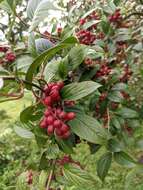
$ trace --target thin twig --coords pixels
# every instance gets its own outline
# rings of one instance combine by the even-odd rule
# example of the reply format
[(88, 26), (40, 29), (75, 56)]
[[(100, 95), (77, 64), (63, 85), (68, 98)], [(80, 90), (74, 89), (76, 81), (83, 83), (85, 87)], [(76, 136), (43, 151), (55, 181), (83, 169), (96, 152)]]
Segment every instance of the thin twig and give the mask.
[(32, 83), (28, 81), (21, 79), (20, 80), (14, 76), (2, 76), (1, 78), (4, 80), (11, 80), (20, 81), (24, 83), (32, 86), (35, 87), (43, 92), (44, 91), (41, 87), (34, 83)]
[(52, 163), (52, 168), (49, 175), (47, 185), (46, 190), (50, 190), (51, 183), (52, 181), (52, 177), (54, 173), (56, 162), (56, 160), (53, 160)]
[(124, 17), (124, 21), (125, 20), (131, 17), (132, 16), (142, 16), (143, 18), (143, 13), (139, 12), (134, 12), (128, 15), (129, 16)]

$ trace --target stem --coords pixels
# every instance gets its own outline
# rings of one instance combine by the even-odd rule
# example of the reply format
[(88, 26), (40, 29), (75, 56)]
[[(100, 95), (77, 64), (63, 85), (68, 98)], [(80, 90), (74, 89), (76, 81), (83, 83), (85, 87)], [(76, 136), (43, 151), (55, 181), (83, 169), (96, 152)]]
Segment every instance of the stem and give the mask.
[(31, 82), (21, 79), (19, 79), (13, 76), (2, 76), (1, 78), (5, 80), (15, 80), (16, 82), (16, 80), (20, 81), (24, 83), (32, 86), (35, 87), (43, 92), (45, 91), (41, 88), (41, 87), (34, 83), (29, 83)]
[(132, 16), (143, 16), (143, 13), (139, 12), (134, 12), (130, 14), (123, 19), (125, 20), (131, 17)]
[(46, 190), (49, 190), (51, 185), (52, 179), (52, 178), (54, 171), (56, 163), (56, 160), (53, 160), (52, 163), (52, 168), (49, 175), (47, 185)]

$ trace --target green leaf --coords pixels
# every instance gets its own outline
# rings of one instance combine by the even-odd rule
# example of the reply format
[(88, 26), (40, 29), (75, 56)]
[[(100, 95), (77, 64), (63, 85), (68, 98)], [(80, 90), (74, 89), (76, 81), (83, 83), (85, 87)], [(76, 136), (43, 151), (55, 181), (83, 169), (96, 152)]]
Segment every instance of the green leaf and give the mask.
[(139, 116), (137, 112), (131, 109), (124, 107), (119, 109), (118, 110), (116, 113), (118, 115), (124, 118), (125, 119), (127, 119), (138, 118)]
[(14, 128), (15, 133), (21, 137), (24, 138), (31, 139), (29, 138), (34, 138), (34, 134), (30, 131), (24, 128), (23, 128), (16, 126)]
[(109, 169), (111, 165), (112, 157), (112, 153), (107, 152), (106, 154), (102, 155), (102, 157), (98, 160), (97, 165), (97, 173), (99, 177), (103, 182), (105, 178), (108, 173)]
[(123, 101), (123, 97), (120, 91), (112, 91), (108, 94), (108, 98), (110, 101), (119, 103)]
[(57, 142), (59, 146), (63, 151), (64, 152), (67, 154), (73, 154), (74, 153), (73, 149), (72, 142), (69, 141), (71, 140), (63, 140), (57, 137), (56, 138)]
[(108, 137), (108, 135), (105, 129), (99, 124), (97, 120), (92, 117), (89, 116), (82, 113), (78, 113), (77, 111), (76, 116), (76, 118), (68, 123), (71, 127), (71, 131), (81, 138), (86, 140), (92, 143), (100, 144), (104, 144)]
[(48, 82), (49, 82), (53, 79), (54, 79), (55, 76), (57, 76), (60, 63), (61, 62), (53, 60), (47, 64), (45, 68), (44, 75), (45, 80)]
[(23, 72), (26, 72), (33, 61), (33, 58), (31, 56), (27, 55), (20, 55), (22, 56), (18, 56), (16, 60), (16, 64), (17, 70), (19, 70)]
[(110, 139), (109, 141), (108, 139), (107, 149), (111, 152), (120, 152), (123, 148), (120, 143), (120, 142), (114, 139)]
[(10, 13), (15, 14), (15, 1), (13, 0), (5, 0), (0, 3), (0, 8), (7, 12), (7, 13), (12, 14)]
[(70, 51), (68, 55), (68, 64), (69, 70), (73, 70), (77, 68), (84, 60), (86, 55), (86, 47), (82, 45), (78, 45), (78, 46), (73, 47)]
[(137, 164), (134, 163), (136, 163), (129, 155), (124, 152), (116, 152), (118, 153), (114, 153), (114, 160), (119, 164), (123, 166), (129, 167), (133, 167)]
[(41, 1), (42, 0), (30, 0), (28, 1), (27, 12), (27, 16), (32, 20), (33, 17), (36, 9), (38, 5)]
[(67, 85), (62, 89), (61, 93), (63, 100), (78, 100), (89, 95), (98, 89), (101, 85), (95, 82), (91, 81), (84, 81), (86, 82), (74, 83)]
[(59, 154), (59, 150), (60, 151), (57, 144), (49, 144), (47, 148), (46, 154), (46, 158), (50, 160), (51, 159), (56, 159)]
[(127, 89), (127, 85), (124, 83), (117, 83), (117, 84), (113, 86), (111, 90), (115, 90), (119, 91), (122, 90), (126, 90)]
[(39, 190), (45, 190), (45, 188), (47, 180), (47, 174), (48, 176), (47, 171), (45, 171), (43, 170), (40, 174), (39, 176), (38, 187)]
[(67, 66), (64, 62), (60, 62), (58, 69), (58, 74), (60, 78), (64, 80), (67, 76), (68, 75), (68, 71)]
[(59, 10), (59, 9), (52, 0), (42, 0), (38, 5), (34, 13), (34, 14), (31, 25), (29, 31), (30, 29), (30, 33), (31, 32), (38, 26), (41, 21), (43, 21), (44, 18), (45, 20), (45, 16), (46, 18), (49, 12), (49, 10)]
[(47, 50), (48, 49), (49, 49), (55, 45), (50, 41), (50, 40), (42, 38), (37, 39), (35, 40), (36, 50), (38, 54), (40, 54)]
[(29, 34), (28, 41), (28, 50), (31, 54), (33, 57), (37, 57), (36, 46), (35, 39), (34, 32), (32, 32)]
[(95, 187), (96, 183), (96, 179), (92, 176), (89, 174), (90, 173), (84, 170), (79, 168), (79, 167), (71, 165), (65, 165), (63, 171), (63, 175), (66, 180), (67, 181), (69, 185), (73, 185), (77, 187), (84, 187), (85, 189), (85, 186), (91, 186), (92, 188)]
[(110, 30), (111, 26), (110, 28), (110, 23), (107, 21), (103, 21), (102, 20), (101, 25), (103, 31), (106, 35), (109, 34)]
[[(34, 74), (36, 74), (37, 70), (41, 65), (42, 63), (47, 64), (47, 61), (51, 59), (55, 54), (63, 49), (67, 48), (75, 44), (76, 43), (78, 43), (76, 38), (74, 37), (70, 37), (66, 39), (59, 44), (54, 47), (51, 48), (47, 50), (35, 59), (34, 61), (29, 68), (26, 76), (26, 80), (31, 83), (33, 79)], [(29, 90), (31, 90), (31, 86), (30, 85), (26, 85), (26, 88)]]
[(96, 24), (100, 23), (102, 21), (98, 20), (95, 20), (88, 22), (83, 25), (83, 29), (87, 29), (91, 27)]
[(31, 119), (33, 112), (34, 114), (35, 107), (34, 106), (30, 106), (28, 107), (21, 112), (20, 115), (20, 121), (24, 123), (25, 123), (32, 119), (32, 117)]

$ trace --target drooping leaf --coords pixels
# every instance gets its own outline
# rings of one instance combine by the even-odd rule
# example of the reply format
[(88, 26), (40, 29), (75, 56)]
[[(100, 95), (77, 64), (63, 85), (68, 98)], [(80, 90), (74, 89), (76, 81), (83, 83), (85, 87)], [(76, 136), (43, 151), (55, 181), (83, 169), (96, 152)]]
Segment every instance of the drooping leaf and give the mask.
[[(31, 83), (33, 79), (34, 74), (37, 72), (37, 67), (38, 69), (41, 65), (43, 63), (47, 64), (47, 61), (53, 57), (56, 53), (65, 48), (67, 48), (75, 44), (76, 43), (78, 43), (76, 38), (74, 37), (70, 37), (66, 39), (59, 44), (54, 47), (51, 48), (47, 50), (35, 59), (34, 61), (29, 68), (26, 76), (26, 80)], [(26, 87), (29, 91), (31, 88), (31, 86), (30, 85), (26, 85)]]
[(110, 101), (119, 103), (123, 101), (124, 98), (123, 97), (120, 91), (110, 91), (109, 95), (108, 93), (108, 98)]
[(70, 84), (66, 86), (62, 89), (61, 93), (63, 100), (78, 100), (89, 95), (98, 89), (101, 85), (95, 82), (91, 81), (84, 81), (86, 82), (74, 83)]
[(137, 163), (133, 160), (134, 159), (127, 154), (128, 153), (122, 152), (118, 152), (114, 153), (114, 160), (119, 164), (123, 166), (130, 167), (134, 167), (136, 164)]
[(112, 153), (106, 152), (108, 153), (106, 153), (103, 155), (101, 157), (98, 161), (97, 164), (97, 173), (99, 177), (103, 182), (105, 178), (108, 173), (109, 169), (111, 165), (112, 157)]

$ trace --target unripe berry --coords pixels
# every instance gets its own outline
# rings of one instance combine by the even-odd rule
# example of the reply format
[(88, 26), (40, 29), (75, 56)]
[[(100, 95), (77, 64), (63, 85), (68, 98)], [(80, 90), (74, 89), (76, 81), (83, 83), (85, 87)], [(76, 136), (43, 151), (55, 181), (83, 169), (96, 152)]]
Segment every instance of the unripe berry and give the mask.
[(49, 96), (44, 99), (44, 104), (47, 106), (51, 106), (52, 104), (52, 98)]
[(53, 124), (54, 127), (56, 128), (60, 128), (62, 124), (60, 120), (55, 120)]
[(66, 114), (66, 120), (69, 120), (67, 121), (72, 120), (76, 117), (76, 114), (73, 112), (70, 112)]
[(40, 128), (47, 128), (47, 124), (46, 119), (45, 117), (40, 123)]
[(49, 125), (47, 129), (47, 131), (48, 135), (52, 135), (54, 133), (54, 129), (53, 125)]
[(53, 125), (54, 121), (54, 117), (52, 116), (48, 116), (46, 119), (47, 124), (49, 125)]
[(61, 130), (63, 134), (67, 133), (69, 130), (69, 126), (68, 126), (65, 124), (63, 124), (60, 130)]

